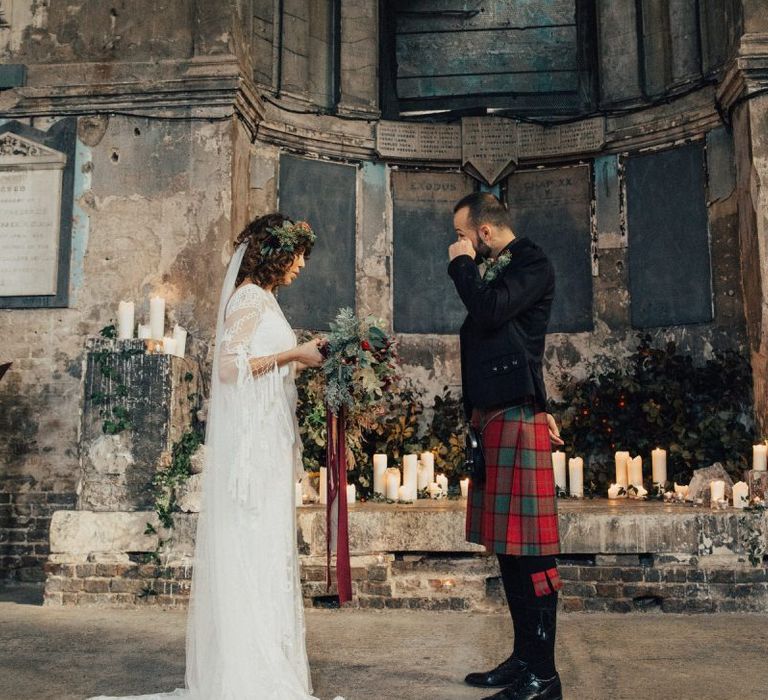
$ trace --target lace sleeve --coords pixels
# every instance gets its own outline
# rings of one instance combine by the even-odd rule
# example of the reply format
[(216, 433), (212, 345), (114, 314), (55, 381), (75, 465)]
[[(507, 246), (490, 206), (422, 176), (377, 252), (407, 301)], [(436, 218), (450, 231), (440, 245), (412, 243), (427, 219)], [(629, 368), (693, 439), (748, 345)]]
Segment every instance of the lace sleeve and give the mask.
[(223, 384), (243, 384), (250, 377), (261, 377), (277, 369), (277, 354), (254, 357), (249, 352), (249, 345), (254, 334), (268, 309), (267, 301), (262, 290), (249, 286), (237, 290), (230, 303), (225, 318), (219, 362), (219, 377)]

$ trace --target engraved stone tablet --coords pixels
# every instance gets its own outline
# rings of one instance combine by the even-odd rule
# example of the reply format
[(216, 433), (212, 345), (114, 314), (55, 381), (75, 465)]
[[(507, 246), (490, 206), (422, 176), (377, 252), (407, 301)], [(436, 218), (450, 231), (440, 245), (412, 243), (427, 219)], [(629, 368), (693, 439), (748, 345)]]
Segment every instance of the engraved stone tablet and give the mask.
[(520, 124), (518, 130), (518, 149), (520, 158), (532, 158), (546, 156), (553, 156), (577, 153), (587, 153), (598, 150), (605, 144), (605, 134), (604, 119), (599, 117), (570, 124), (565, 124), (545, 127), (532, 124)]
[(511, 172), (517, 166), (517, 122), (499, 117), (469, 117), (462, 119), (462, 165), (469, 174), (491, 186), (495, 184), (503, 177)]
[(66, 155), (17, 134), (6, 132), (0, 136), (0, 247), (0, 296), (56, 295), (59, 256), (61, 191), (63, 170), (66, 164)]
[(427, 124), (392, 121), (380, 121), (376, 130), (376, 150), (380, 156), (398, 159), (429, 161), (458, 161), (461, 157), (461, 130), (459, 124)]

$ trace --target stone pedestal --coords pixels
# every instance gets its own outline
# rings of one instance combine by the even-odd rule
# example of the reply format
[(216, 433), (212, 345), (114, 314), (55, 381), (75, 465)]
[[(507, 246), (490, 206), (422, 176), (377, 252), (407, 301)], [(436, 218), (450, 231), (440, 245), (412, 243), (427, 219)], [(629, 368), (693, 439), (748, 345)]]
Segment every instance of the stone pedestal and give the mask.
[(172, 446), (193, 424), (194, 415), (200, 404), (200, 381), (198, 363), (191, 359), (146, 352), (144, 341), (134, 340), (120, 341), (97, 338), (88, 341), (82, 387), (82, 416), (80, 442), (81, 475), (78, 487), (78, 509), (97, 511), (127, 511), (152, 508), (152, 480), (157, 470), (170, 464)]

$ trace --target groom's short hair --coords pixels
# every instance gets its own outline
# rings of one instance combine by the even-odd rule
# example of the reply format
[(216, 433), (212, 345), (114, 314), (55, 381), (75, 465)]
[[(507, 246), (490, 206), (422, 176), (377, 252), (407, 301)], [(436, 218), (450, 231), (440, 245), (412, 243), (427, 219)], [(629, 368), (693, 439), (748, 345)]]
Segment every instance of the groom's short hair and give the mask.
[(502, 228), (512, 229), (512, 223), (506, 206), (493, 194), (486, 192), (474, 192), (460, 199), (454, 207), (453, 212), (455, 213), (464, 208), (468, 208), (469, 220), (472, 225), (476, 227), (487, 224)]

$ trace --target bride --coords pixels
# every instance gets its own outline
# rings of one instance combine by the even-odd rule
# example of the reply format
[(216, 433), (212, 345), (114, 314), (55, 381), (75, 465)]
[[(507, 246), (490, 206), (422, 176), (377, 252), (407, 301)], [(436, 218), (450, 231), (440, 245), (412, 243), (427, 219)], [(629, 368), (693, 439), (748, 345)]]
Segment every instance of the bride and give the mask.
[[(223, 284), (218, 315), (211, 398), (206, 437), (206, 464), (203, 477), (203, 501), (197, 529), (196, 549), (187, 630), (185, 688), (168, 693), (134, 696), (143, 700), (182, 698), (189, 700), (312, 700), (296, 544), (294, 483), (303, 473), (300, 442), (295, 415), (297, 397), (294, 380), (296, 367), (320, 367), (319, 338), (299, 345), (272, 292), (279, 286), (293, 283), (314, 246), (315, 234), (306, 222), (293, 222), (277, 212), (253, 220), (240, 235)], [(109, 700), (105, 695), (90, 700)]]

